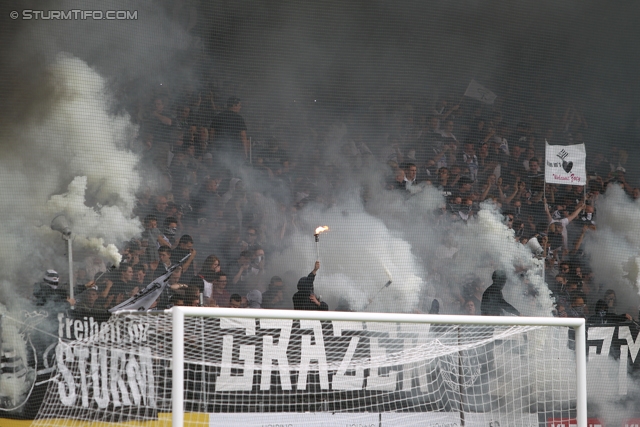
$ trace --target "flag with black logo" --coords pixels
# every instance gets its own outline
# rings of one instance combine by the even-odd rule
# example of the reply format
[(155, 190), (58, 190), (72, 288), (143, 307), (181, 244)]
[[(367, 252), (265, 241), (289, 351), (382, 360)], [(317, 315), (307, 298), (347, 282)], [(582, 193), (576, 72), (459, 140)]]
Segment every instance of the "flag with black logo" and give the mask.
[(546, 142), (546, 152), (544, 165), (545, 175), (545, 182), (556, 184), (563, 184), (584, 186), (587, 182), (586, 163), (586, 152), (584, 144), (571, 145), (567, 146), (555, 145), (550, 145)]

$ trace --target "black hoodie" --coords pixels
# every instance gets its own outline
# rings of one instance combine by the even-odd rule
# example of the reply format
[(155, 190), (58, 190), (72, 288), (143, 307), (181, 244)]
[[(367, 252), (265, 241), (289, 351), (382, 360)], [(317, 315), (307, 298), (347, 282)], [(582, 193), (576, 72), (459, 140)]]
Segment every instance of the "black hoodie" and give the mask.
[(607, 303), (601, 299), (597, 301), (595, 310), (596, 314), (588, 318), (587, 321), (588, 324), (610, 324), (623, 323), (628, 321), (624, 314), (620, 315), (613, 313), (609, 313)]
[(310, 296), (314, 291), (313, 282), (314, 284), (315, 274), (311, 273), (309, 275), (300, 279), (297, 285), (298, 292), (295, 293), (292, 298), (293, 300), (294, 310), (309, 310), (328, 311), (328, 306), (324, 301), (317, 305), (310, 300)]
[(506, 274), (503, 271), (497, 270), (492, 274), (493, 283), (483, 293), (481, 304), (481, 314), (491, 316), (501, 316), (503, 310), (516, 315), (520, 315), (517, 309), (516, 309), (504, 299), (502, 292), (507, 280)]

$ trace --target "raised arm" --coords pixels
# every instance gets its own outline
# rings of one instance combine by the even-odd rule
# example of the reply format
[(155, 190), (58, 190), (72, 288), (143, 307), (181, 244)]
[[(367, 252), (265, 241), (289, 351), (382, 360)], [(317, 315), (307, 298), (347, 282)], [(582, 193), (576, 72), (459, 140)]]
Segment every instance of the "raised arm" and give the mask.
[(548, 221), (549, 225), (553, 220), (553, 219), (549, 211), (549, 208), (546, 197), (544, 198), (543, 199), (544, 207), (545, 211)]
[(453, 112), (458, 110), (460, 106), (461, 105), (454, 105), (454, 106), (438, 118), (441, 122), (447, 119), (449, 115), (451, 115)]
[(309, 276), (313, 275), (314, 276), (316, 275), (318, 270), (319, 270), (320, 266), (320, 262), (318, 261), (316, 261), (313, 269)]
[(194, 260), (196, 256), (197, 253), (195, 249), (191, 249), (190, 252), (191, 252), (190, 257), (186, 260), (182, 266), (182, 270), (185, 271), (187, 270)]
[(502, 191), (502, 189), (500, 186), (500, 192), (501, 198), (504, 204), (510, 204), (517, 194), (519, 190), (519, 186), (520, 178), (519, 176), (516, 176), (516, 182), (515, 180), (514, 190), (511, 196), (505, 198), (505, 197)]
[(495, 175), (491, 174), (487, 179), (487, 182), (486, 187), (483, 192), (481, 196), (481, 201), (485, 201), (487, 197), (489, 192), (490, 191), (492, 186), (495, 182)]
[(248, 263), (247, 265), (241, 265), (238, 271), (234, 277), (232, 279), (232, 284), (235, 285), (239, 282), (242, 277), (243, 274), (249, 267)]
[(567, 218), (569, 221), (570, 222), (574, 220), (580, 213), (584, 208), (585, 204), (584, 202), (585, 201), (581, 202), (573, 213)]

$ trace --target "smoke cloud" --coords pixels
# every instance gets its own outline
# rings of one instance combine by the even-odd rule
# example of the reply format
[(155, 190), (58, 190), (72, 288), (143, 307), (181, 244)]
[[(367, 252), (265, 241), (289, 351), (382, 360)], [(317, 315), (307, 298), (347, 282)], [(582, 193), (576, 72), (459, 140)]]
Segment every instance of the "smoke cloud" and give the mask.
[[(12, 128), (4, 129), (0, 173), (8, 188), (0, 197), (7, 223), (4, 232), (9, 247), (15, 248), (2, 257), (2, 270), (14, 284), (37, 281), (47, 268), (64, 268), (66, 248), (59, 242), (61, 235), (50, 228), (51, 220), (59, 213), (65, 213), (75, 237), (74, 248), (95, 251), (115, 262), (120, 260), (112, 245), (121, 243), (139, 234), (141, 230), (140, 222), (131, 216), (140, 179), (136, 171), (137, 157), (125, 148), (135, 129), (126, 115), (115, 116), (110, 114), (104, 81), (98, 74), (79, 59), (67, 54), (60, 54), (47, 70), (52, 91), (51, 98), (37, 100), (48, 103), (45, 117), (17, 124)], [(11, 142), (6, 140), (7, 134), (12, 134)]]
[(585, 243), (585, 251), (590, 257), (596, 283), (601, 284), (608, 289), (613, 289), (617, 292), (618, 311), (637, 315), (639, 290), (638, 283), (638, 266), (637, 259), (640, 254), (640, 225), (637, 220), (640, 216), (640, 204), (638, 200), (632, 201), (619, 186), (611, 186), (604, 195), (600, 196), (597, 203), (597, 232), (590, 233)]
[[(313, 235), (315, 226), (328, 224), (330, 231), (320, 235), (319, 242), (321, 269), (315, 282), (315, 291), (334, 308), (342, 301), (347, 302), (351, 309), (357, 311), (410, 311), (418, 306), (424, 283), (424, 271), (416, 257), (412, 253), (410, 244), (399, 236), (388, 229), (381, 220), (372, 216), (366, 212), (363, 206), (352, 200), (326, 210), (321, 210), (310, 207), (301, 213), (301, 219), (304, 226), (300, 232), (291, 236), (290, 246), (273, 260), (273, 271), (285, 271), (295, 267), (297, 272), (306, 265), (311, 271), (316, 257), (316, 250)], [(389, 279), (387, 269), (393, 281), (389, 287), (382, 289)], [(434, 296), (432, 289), (429, 293)]]
[(189, 82), (191, 70), (187, 60), (174, 67), (177, 55), (195, 42), (161, 5), (148, 2), (111, 1), (96, 3), (68, 1), (52, 1), (2, 5), (2, 16), (9, 16), (9, 11), (38, 10), (122, 10), (136, 12), (137, 19), (116, 21), (20, 19), (10, 21), (2, 34), (3, 75), (13, 84), (0, 84), (0, 93), (5, 101), (0, 109), (0, 176), (6, 188), (0, 194), (4, 219), (3, 233), (7, 241), (0, 265), (9, 286), (3, 286), (3, 301), (10, 301), (18, 295), (29, 297), (32, 283), (41, 279), (45, 269), (54, 268), (60, 271), (62, 281), (67, 276), (66, 245), (60, 234), (50, 228), (51, 219), (62, 212), (67, 217), (74, 235), (74, 249), (76, 261), (87, 255), (98, 254), (115, 265), (121, 260), (116, 247), (143, 231), (139, 220), (132, 217), (136, 193), (143, 182), (143, 176), (154, 173), (140, 169), (138, 156), (131, 151), (139, 128), (124, 107), (146, 101), (144, 91), (163, 82), (167, 85), (176, 81)]
[[(132, 217), (136, 193), (153, 172), (143, 171), (131, 147), (138, 131), (136, 114), (159, 91), (174, 94), (215, 84), (219, 102), (231, 94), (242, 97), (250, 135), (261, 141), (274, 135), (289, 152), (296, 188), (294, 198), (319, 189), (321, 196), (296, 213), (298, 226), (269, 257), (269, 273), (286, 276), (291, 295), (297, 278), (311, 270), (317, 254), (312, 231), (321, 224), (332, 229), (319, 238), (321, 268), (315, 290), (334, 308), (344, 302), (353, 310), (421, 312), (437, 297), (445, 313), (459, 310), (461, 286), (478, 279), (487, 287), (494, 269), (507, 271), (506, 298), (524, 314), (549, 316), (553, 303), (542, 277), (542, 266), (525, 247), (515, 242), (497, 207), (485, 203), (475, 220), (444, 225), (440, 212), (445, 200), (438, 190), (426, 187), (411, 196), (383, 190), (388, 168), (373, 158), (382, 159), (393, 137), (404, 132), (409, 123), (432, 111), (435, 99), (445, 97), (458, 102), (472, 77), (498, 93), (498, 106), (507, 122), (516, 122), (531, 114), (558, 123), (567, 105), (577, 105), (589, 119), (590, 127), (585, 133), (588, 155), (608, 151), (612, 142), (629, 151), (629, 165), (639, 164), (640, 152), (627, 131), (637, 113), (638, 26), (630, 20), (637, 15), (636, 5), (618, 7), (573, 1), (562, 3), (547, 1), (514, 5), (508, 2), (322, 2), (305, 1), (279, 4), (229, 1), (202, 2), (194, 7), (198, 20), (189, 32), (184, 12), (158, 2), (111, 1), (96, 3), (65, 1), (3, 4), (0, 13), (5, 18), (12, 9), (82, 9), (138, 11), (136, 21), (10, 21), (0, 31), (3, 69), (0, 78), (0, 164), (3, 249), (0, 258), (3, 302), (26, 296), (47, 267), (66, 271), (66, 248), (60, 234), (50, 229), (51, 218), (64, 212), (75, 234), (74, 249), (119, 261), (115, 248), (143, 231), (139, 221)], [(591, 258), (596, 281), (617, 290), (622, 311), (635, 313), (640, 249), (639, 205), (614, 187), (597, 202), (598, 232), (587, 237), (584, 249)], [(293, 196), (251, 174), (241, 176), (263, 214), (266, 231), (273, 234)], [(628, 180), (637, 185), (638, 172), (629, 167)], [(531, 105), (522, 106), (520, 99), (531, 100)]]

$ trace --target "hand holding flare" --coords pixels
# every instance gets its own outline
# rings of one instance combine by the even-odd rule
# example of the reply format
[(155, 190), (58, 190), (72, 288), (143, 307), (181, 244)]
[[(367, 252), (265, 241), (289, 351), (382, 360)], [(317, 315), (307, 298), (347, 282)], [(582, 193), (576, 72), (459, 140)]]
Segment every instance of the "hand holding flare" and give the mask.
[(327, 226), (320, 226), (316, 228), (315, 233), (314, 235), (316, 244), (317, 252), (317, 259), (319, 262), (319, 235), (324, 232), (329, 231), (329, 227)]

